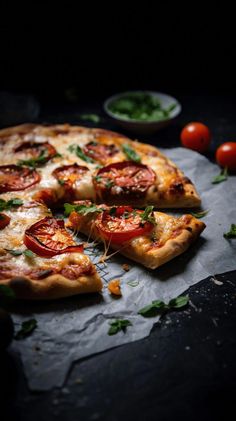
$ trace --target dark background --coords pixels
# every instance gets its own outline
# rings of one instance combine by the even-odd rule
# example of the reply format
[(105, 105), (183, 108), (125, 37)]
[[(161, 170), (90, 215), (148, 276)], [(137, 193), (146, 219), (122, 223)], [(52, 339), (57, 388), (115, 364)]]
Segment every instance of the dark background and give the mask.
[(214, 5), (210, 12), (206, 12), (206, 6), (198, 2), (175, 6), (169, 0), (164, 6), (159, 2), (142, 4), (141, 6), (118, 2), (110, 2), (109, 6), (101, 3), (96, 5), (90, 2), (85, 5), (78, 3), (76, 8), (71, 2), (63, 3), (50, 11), (48, 7), (32, 5), (25, 10), (8, 7), (8, 12), (2, 10), (1, 43), (0, 89), (16, 92), (32, 92), (43, 102), (63, 102), (65, 98), (65, 90), (71, 87), (75, 89), (80, 103), (103, 99), (110, 94), (129, 89), (152, 89), (174, 94), (213, 95), (219, 94), (236, 95), (236, 41), (233, 18), (234, 14), (232, 10)]

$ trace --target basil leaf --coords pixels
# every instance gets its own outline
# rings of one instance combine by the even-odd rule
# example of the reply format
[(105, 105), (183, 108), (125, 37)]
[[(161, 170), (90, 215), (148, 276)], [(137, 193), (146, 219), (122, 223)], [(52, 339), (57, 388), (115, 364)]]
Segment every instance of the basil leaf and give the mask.
[(35, 258), (37, 255), (35, 253), (28, 249), (26, 249), (23, 253), (25, 256), (31, 258)]
[(128, 285), (132, 287), (135, 287), (139, 285), (139, 281), (138, 280), (134, 281), (136, 280), (132, 281), (128, 281), (127, 284)]
[(37, 325), (37, 321), (34, 319), (29, 319), (29, 320), (22, 322), (21, 328), (17, 333), (15, 336), (15, 339), (18, 340), (19, 340), (23, 339), (28, 336), (36, 329)]
[(68, 148), (69, 151), (76, 154), (77, 156), (78, 157), (84, 161), (90, 163), (94, 163), (94, 160), (90, 157), (84, 154), (84, 153), (80, 147), (80, 146), (73, 144), (74, 145), (70, 145)]
[(230, 230), (228, 232), (224, 233), (223, 237), (227, 239), (230, 238), (228, 239), (232, 238), (236, 238), (236, 224), (231, 224)]
[(12, 208), (13, 207), (18, 207), (22, 205), (23, 203), (22, 199), (14, 198), (7, 201), (0, 199), (0, 211), (8, 210)]
[(194, 216), (196, 218), (200, 219), (207, 215), (209, 211), (210, 210), (204, 210), (206, 211), (194, 212), (190, 212), (192, 216)]
[(22, 160), (18, 161), (18, 165), (23, 166), (27, 166), (34, 169), (35, 168), (38, 166), (46, 163), (48, 159), (48, 157), (45, 152), (46, 151), (41, 151), (40, 155), (38, 157), (29, 159), (27, 160)]
[(114, 181), (109, 179), (106, 181), (105, 187), (109, 189), (114, 186)]
[(170, 300), (168, 304), (169, 308), (172, 309), (176, 309), (184, 307), (188, 304), (189, 300), (189, 296), (187, 295), (185, 296), (180, 296)]
[(132, 326), (132, 324), (129, 320), (125, 319), (118, 319), (113, 322), (110, 323), (110, 327), (108, 331), (108, 335), (111, 335), (109, 336), (116, 334), (121, 331), (125, 332), (127, 327), (130, 326)]
[(23, 254), (23, 251), (15, 249), (16, 250), (12, 249), (4, 249), (12, 255), (15, 256), (19, 256)]
[(155, 316), (164, 314), (166, 311), (170, 310), (179, 309), (186, 306), (188, 304), (189, 300), (189, 299), (188, 295), (184, 296), (180, 296), (170, 300), (168, 304), (167, 304), (160, 300), (156, 300), (152, 301), (152, 303), (144, 307), (140, 310), (139, 310), (138, 314), (140, 314), (144, 317), (153, 317)]
[(63, 186), (65, 184), (65, 180), (61, 179), (59, 179), (57, 180), (59, 184)]
[(149, 222), (153, 224), (154, 225), (156, 225), (156, 221), (154, 216), (152, 215), (154, 207), (155, 206), (147, 206), (142, 214), (140, 214), (142, 222)]
[(65, 211), (64, 212), (65, 216), (69, 216), (72, 211), (74, 211), (84, 216), (90, 213), (100, 212), (98, 213), (100, 213), (104, 211), (104, 209), (102, 208), (100, 208), (95, 205), (74, 205), (67, 203), (65, 203), (64, 206)]
[(141, 161), (141, 157), (137, 154), (135, 150), (131, 148), (128, 144), (124, 144), (122, 147), (122, 149), (124, 153), (129, 160), (134, 161), (138, 163), (142, 162)]
[(228, 178), (228, 170), (226, 166), (220, 173), (219, 175), (215, 177), (212, 181), (212, 184), (216, 184), (226, 181)]
[(91, 121), (91, 122), (95, 123), (99, 123), (101, 120), (100, 116), (96, 114), (90, 113), (92, 114), (82, 114), (79, 116), (81, 120)]

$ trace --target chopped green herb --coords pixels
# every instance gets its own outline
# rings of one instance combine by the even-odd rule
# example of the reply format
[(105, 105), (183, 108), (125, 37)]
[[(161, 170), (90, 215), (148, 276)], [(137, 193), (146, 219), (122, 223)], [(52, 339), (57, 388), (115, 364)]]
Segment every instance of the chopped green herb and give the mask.
[(230, 230), (226, 233), (224, 233), (223, 237), (227, 239), (236, 238), (236, 224), (231, 224)]
[(103, 166), (101, 164), (97, 164), (95, 168), (96, 169), (101, 169)]
[(144, 307), (140, 310), (139, 310), (138, 314), (140, 314), (144, 317), (154, 317), (158, 315), (161, 315), (170, 310), (178, 309), (184, 307), (188, 304), (189, 300), (189, 299), (188, 295), (184, 296), (181, 296), (170, 300), (168, 304), (164, 303), (163, 301), (159, 300), (152, 301), (152, 303)]
[(216, 184), (226, 181), (228, 177), (228, 170), (226, 166), (220, 173), (220, 174), (215, 177), (212, 181), (212, 184)]
[(22, 199), (14, 198), (7, 201), (0, 199), (0, 211), (8, 210), (12, 208), (21, 206), (23, 203)]
[(84, 216), (90, 213), (94, 213), (96, 212), (100, 213), (104, 211), (104, 209), (102, 208), (100, 208), (95, 205), (74, 205), (67, 203), (65, 203), (64, 206), (65, 211), (64, 212), (65, 216), (69, 216), (72, 211), (74, 211)]
[(96, 114), (92, 114), (93, 113), (89, 114), (82, 114), (79, 116), (81, 120), (84, 120), (89, 121), (95, 123), (99, 123), (101, 120), (100, 116)]
[(114, 186), (114, 181), (109, 179), (108, 178), (105, 184), (105, 187), (109, 189)]
[(56, 152), (56, 153), (53, 157), (53, 158), (57, 158), (57, 157), (61, 158), (64, 156), (60, 153)]
[(30, 250), (29, 249), (25, 249), (27, 250), (24, 250), (23, 254), (27, 257), (31, 258), (35, 258), (36, 256), (36, 254)]
[(98, 183), (100, 183), (102, 181), (102, 177), (100, 176), (94, 176), (95, 181)]
[(124, 153), (129, 160), (134, 161), (138, 163), (142, 162), (141, 161), (141, 157), (137, 154), (135, 150), (131, 148), (128, 144), (124, 144), (122, 147), (122, 149)]
[(32, 251), (28, 249), (24, 250), (10, 249), (4, 249), (12, 255), (15, 256), (26, 255), (24, 256), (32, 258), (36, 257), (36, 254), (32, 252)]
[(200, 219), (207, 215), (209, 212), (209, 210), (204, 210), (206, 211), (195, 212), (191, 212), (191, 215), (195, 217), (196, 218)]
[(37, 321), (34, 319), (29, 319), (29, 320), (22, 322), (21, 329), (16, 333), (15, 338), (16, 340), (20, 340), (23, 339), (28, 336), (36, 329), (37, 325)]
[(139, 281), (138, 280), (134, 281), (136, 280), (132, 281), (128, 281), (127, 284), (128, 285), (132, 287), (135, 287), (139, 285)]
[(80, 146), (73, 144), (69, 146), (68, 149), (71, 153), (75, 153), (77, 156), (78, 157), (84, 161), (90, 163), (94, 163), (94, 160), (90, 157), (85, 154), (84, 153), (80, 147)]
[(45, 151), (41, 151), (40, 155), (39, 156), (35, 158), (31, 158), (26, 160), (22, 160), (18, 161), (18, 165), (23, 166), (27, 166), (34, 169), (35, 168), (38, 166), (42, 165), (46, 163), (48, 159), (48, 155), (45, 154)]
[(140, 214), (142, 222), (149, 222), (153, 224), (154, 225), (156, 225), (156, 221), (154, 216), (153, 213), (154, 206), (147, 206), (142, 214)]
[(118, 319), (113, 322), (110, 323), (110, 327), (108, 331), (108, 335), (111, 335), (109, 336), (116, 334), (121, 331), (125, 332), (127, 327), (130, 326), (132, 326), (132, 324), (129, 320), (125, 319)]
[(58, 183), (63, 186), (65, 184), (65, 180), (62, 179), (58, 179)]

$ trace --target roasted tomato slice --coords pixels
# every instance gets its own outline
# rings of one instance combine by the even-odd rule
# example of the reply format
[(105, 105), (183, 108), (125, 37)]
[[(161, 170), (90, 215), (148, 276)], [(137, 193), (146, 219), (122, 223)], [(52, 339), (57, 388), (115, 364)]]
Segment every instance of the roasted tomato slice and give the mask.
[(115, 244), (121, 244), (130, 240), (135, 237), (145, 235), (151, 232), (154, 226), (151, 222), (143, 221), (142, 220), (141, 216), (144, 212), (140, 210), (134, 210), (128, 206), (119, 206), (116, 208), (112, 208), (103, 212), (103, 213), (98, 215), (96, 220), (95, 225), (98, 230), (100, 234), (105, 240), (110, 241)]
[(47, 142), (37, 143), (33, 141), (26, 141), (28, 142), (23, 142), (14, 149), (15, 152), (23, 152), (23, 153), (31, 158), (37, 158), (43, 154), (45, 158), (45, 161), (47, 161), (54, 157), (57, 153), (56, 149), (49, 143)]
[(39, 182), (41, 177), (37, 171), (25, 167), (21, 167), (16, 165), (5, 165), (0, 167), (0, 193), (12, 191), (16, 191), (23, 190)]
[(49, 217), (47, 217), (34, 224), (29, 228), (25, 231), (24, 242), (27, 248), (31, 250), (38, 255), (42, 257), (52, 257), (56, 255), (65, 253), (74, 252), (83, 252), (83, 245), (77, 245), (71, 236), (64, 226), (64, 221)]
[(66, 187), (72, 187), (75, 182), (79, 180), (81, 180), (84, 175), (88, 170), (88, 168), (87, 167), (78, 165), (76, 163), (72, 165), (66, 165), (56, 168), (52, 173), (52, 174), (59, 182), (60, 183)]
[(96, 161), (101, 162), (99, 163), (104, 163), (108, 160), (107, 159), (113, 156), (119, 152), (119, 149), (113, 144), (105, 144), (99, 143), (95, 141), (91, 141), (86, 145), (85, 146), (83, 150), (85, 154)]
[(3, 213), (0, 213), (0, 230), (4, 229), (10, 222), (10, 220), (11, 218), (7, 215)]
[(123, 162), (113, 163), (99, 170), (97, 174), (93, 179), (96, 192), (101, 199), (113, 199), (120, 198), (125, 199), (126, 195), (129, 199), (131, 197), (138, 198), (143, 197), (150, 186), (154, 184), (156, 179), (156, 175), (152, 169), (146, 165), (145, 165), (131, 161), (125, 161)]

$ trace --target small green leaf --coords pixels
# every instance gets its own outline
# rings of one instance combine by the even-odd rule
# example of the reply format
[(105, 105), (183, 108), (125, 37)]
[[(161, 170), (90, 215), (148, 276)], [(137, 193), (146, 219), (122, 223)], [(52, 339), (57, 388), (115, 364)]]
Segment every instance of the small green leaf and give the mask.
[(56, 157), (61, 158), (64, 156), (60, 153), (58, 152), (57, 152), (56, 153), (53, 157), (54, 158), (58, 158)]
[(131, 148), (128, 144), (124, 144), (122, 147), (122, 149), (124, 153), (129, 160), (134, 161), (138, 163), (142, 162), (141, 161), (141, 157), (137, 154), (135, 150)]
[(132, 326), (132, 324), (129, 320), (125, 319), (118, 319), (113, 322), (110, 323), (110, 327), (108, 331), (108, 335), (111, 335), (109, 336), (116, 334), (120, 331), (121, 331), (125, 332), (127, 327), (130, 326)]
[(95, 176), (93, 177), (97, 183), (100, 183), (102, 181), (102, 177), (98, 175), (99, 176)]
[(23, 166), (27, 166), (34, 169), (35, 168), (38, 166), (46, 163), (48, 159), (48, 155), (47, 155), (45, 150), (43, 150), (38, 157), (34, 158), (31, 158), (27, 160), (22, 160), (18, 161), (18, 165)]
[(57, 180), (59, 184), (63, 186), (65, 184), (65, 180), (61, 179), (59, 179)]
[(28, 249), (27, 249), (25, 250), (24, 250), (23, 254), (27, 257), (31, 258), (35, 258), (37, 255), (35, 253)]
[(195, 217), (196, 218), (200, 219), (207, 215), (209, 212), (209, 210), (204, 210), (206, 211), (195, 212), (191, 212), (191, 215)]
[(72, 211), (74, 211), (84, 216), (90, 213), (94, 213), (96, 212), (100, 213), (104, 211), (104, 209), (102, 208), (97, 207), (97, 206), (92, 204), (90, 205), (74, 205), (67, 203), (65, 203), (64, 206), (65, 211), (64, 212), (65, 216), (69, 216)]
[(90, 113), (92, 114), (82, 114), (79, 116), (81, 120), (91, 121), (91, 122), (95, 123), (99, 123), (101, 120), (100, 116), (96, 114)]
[(15, 249), (4, 249), (12, 255), (15, 256), (19, 256), (23, 254), (23, 251)]
[(21, 206), (23, 203), (24, 202), (20, 199), (18, 198), (14, 198), (7, 201), (0, 199), (0, 211), (9, 210), (12, 208)]
[(153, 224), (154, 225), (156, 225), (156, 221), (154, 216), (153, 213), (154, 206), (147, 206), (144, 211), (140, 216), (141, 216), (141, 220), (144, 222), (149, 222)]
[(37, 325), (37, 321), (34, 319), (29, 319), (29, 320), (22, 322), (21, 328), (17, 333), (15, 336), (15, 339), (18, 340), (19, 340), (23, 339), (28, 336), (36, 329)]
[(189, 301), (189, 296), (187, 295), (185, 296), (180, 296), (170, 300), (168, 304), (169, 308), (172, 309), (176, 309), (181, 308), (187, 305)]
[(212, 184), (216, 184), (226, 181), (228, 177), (228, 170), (226, 166), (220, 173), (219, 175), (215, 177), (212, 181)]
[(189, 298), (186, 294), (186, 296), (180, 296), (170, 300), (168, 304), (167, 304), (160, 300), (156, 300), (152, 301), (152, 303), (144, 307), (140, 310), (139, 310), (138, 314), (140, 314), (144, 317), (153, 317), (155, 316), (164, 314), (166, 311), (171, 310), (178, 309), (184, 307), (188, 304), (189, 300)]
[(128, 280), (127, 285), (128, 285), (132, 287), (135, 287), (139, 285), (139, 281), (138, 280), (134, 281), (136, 280), (131, 281), (133, 280), (129, 281)]
[(222, 235), (227, 239), (236, 238), (236, 224), (231, 224), (230, 230)]
[(110, 188), (114, 186), (114, 181), (113, 180), (107, 179), (107, 180), (105, 184), (106, 188), (110, 189)]
[(68, 147), (68, 149), (71, 153), (75, 153), (77, 156), (78, 157), (84, 161), (90, 163), (94, 163), (94, 160), (90, 157), (85, 154), (80, 147), (80, 146), (73, 144)]

